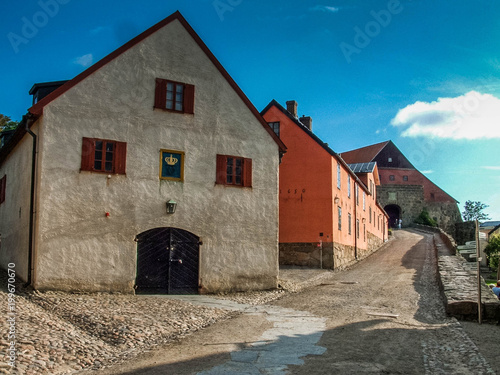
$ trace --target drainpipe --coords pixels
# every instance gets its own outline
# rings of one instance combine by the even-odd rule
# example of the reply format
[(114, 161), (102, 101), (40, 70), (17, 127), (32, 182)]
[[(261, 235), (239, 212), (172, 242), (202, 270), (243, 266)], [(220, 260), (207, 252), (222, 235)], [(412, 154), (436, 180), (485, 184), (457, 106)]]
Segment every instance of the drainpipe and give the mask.
[(37, 139), (37, 135), (32, 132), (30, 128), (30, 125), (34, 120), (31, 113), (27, 119), (25, 129), (27, 133), (31, 135), (33, 141), (32, 150), (31, 182), (30, 199), (30, 211), (29, 234), (28, 263), (28, 270), (27, 285), (31, 285), (32, 283), (33, 264), (32, 263), (34, 244), (34, 230), (35, 214), (36, 214), (34, 205), (35, 199), (35, 187), (36, 169)]
[(356, 186), (358, 186), (355, 181), (354, 186), (355, 199), (354, 204), (354, 253), (356, 261), (358, 259), (357, 248), (357, 235), (358, 231), (357, 218), (357, 213), (358, 195), (358, 189), (356, 189)]

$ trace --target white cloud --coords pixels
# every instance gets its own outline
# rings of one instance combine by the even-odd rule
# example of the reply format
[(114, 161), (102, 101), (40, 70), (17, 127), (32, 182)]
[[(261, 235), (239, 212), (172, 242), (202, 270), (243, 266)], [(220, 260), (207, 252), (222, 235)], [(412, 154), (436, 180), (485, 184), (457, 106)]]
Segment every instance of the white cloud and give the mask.
[(88, 54), (84, 55), (75, 59), (74, 62), (75, 63), (84, 67), (89, 67), (93, 62), (93, 55), (91, 54)]
[(488, 170), (496, 170), (500, 171), (500, 166), (481, 166), (480, 168)]
[(409, 137), (416, 137), (420, 136), (433, 138), (466, 139), (500, 138), (500, 99), (488, 94), (482, 94), (475, 91), (471, 91), (463, 95), (453, 98), (441, 98), (431, 103), (418, 101), (398, 111), (397, 115), (391, 121), (391, 125), (403, 129), (402, 136)]
[(321, 5), (317, 5), (308, 9), (311, 11), (319, 11), (326, 12), (337, 13), (340, 9), (341, 8), (330, 6)]
[(432, 170), (425, 170), (420, 172), (423, 174), (431, 174), (435, 172)]

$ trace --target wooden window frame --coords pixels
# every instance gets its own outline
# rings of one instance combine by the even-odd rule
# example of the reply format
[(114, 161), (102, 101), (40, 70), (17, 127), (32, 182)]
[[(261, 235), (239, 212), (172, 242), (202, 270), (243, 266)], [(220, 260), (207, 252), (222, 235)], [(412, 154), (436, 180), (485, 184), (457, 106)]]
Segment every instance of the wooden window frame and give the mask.
[[(154, 108), (162, 109), (169, 112), (190, 114), (194, 114), (194, 103), (195, 87), (194, 85), (176, 81), (158, 78), (156, 78), (155, 93), (155, 101)], [(168, 83), (174, 85), (173, 94), (173, 108), (167, 108), (167, 87)], [(177, 109), (175, 104), (181, 102), (176, 100), (177, 87), (182, 87), (182, 110)]]
[(351, 177), (348, 173), (347, 186), (347, 192), (348, 198), (351, 198)]
[[(81, 171), (87, 171), (105, 174), (126, 174), (126, 155), (127, 143), (113, 140), (96, 138), (89, 138), (83, 137), (82, 142), (82, 148)], [(111, 161), (111, 170), (106, 170), (106, 161), (105, 157), (106, 153), (106, 145), (111, 144), (113, 145), (113, 157)], [(102, 142), (101, 158), (101, 168), (96, 168), (96, 155), (99, 150), (96, 150), (96, 142)]]
[(341, 231), (342, 229), (342, 210), (341, 206), (338, 206), (338, 230)]
[[(252, 159), (241, 157), (242, 156), (222, 155), (218, 154), (216, 161), (216, 184), (221, 185), (239, 187), (252, 187)], [(237, 183), (235, 178), (230, 182), (228, 182), (228, 165), (229, 159), (232, 159), (232, 163), (231, 168), (237, 168), (237, 160), (241, 160), (241, 165), (239, 166), (241, 169), (241, 183)], [(235, 176), (237, 174), (231, 174)]]
[(280, 137), (280, 123), (279, 121), (276, 121), (272, 122), (268, 122), (268, 124), (276, 135), (279, 137)]

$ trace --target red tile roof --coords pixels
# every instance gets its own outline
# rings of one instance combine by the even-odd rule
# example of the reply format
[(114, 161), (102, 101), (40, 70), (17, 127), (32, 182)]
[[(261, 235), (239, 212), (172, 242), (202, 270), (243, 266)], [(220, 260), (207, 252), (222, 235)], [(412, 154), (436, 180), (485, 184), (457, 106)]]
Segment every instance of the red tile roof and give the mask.
[(339, 154), (344, 161), (349, 164), (362, 163), (368, 163), (374, 160), (374, 159), (378, 154), (390, 141), (386, 141), (380, 143), (368, 146), (354, 150), (342, 153)]

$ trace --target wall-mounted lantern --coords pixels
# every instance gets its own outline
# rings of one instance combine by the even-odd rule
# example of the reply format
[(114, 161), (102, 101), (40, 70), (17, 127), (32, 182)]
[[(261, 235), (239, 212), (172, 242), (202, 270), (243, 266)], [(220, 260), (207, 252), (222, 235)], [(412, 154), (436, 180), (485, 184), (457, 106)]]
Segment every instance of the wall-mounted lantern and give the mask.
[(337, 204), (339, 203), (340, 199), (337, 195), (334, 199), (334, 203)]
[(170, 200), (166, 202), (166, 206), (167, 214), (171, 214), (175, 213), (177, 204), (174, 200), (170, 199)]
[(366, 222), (366, 218), (363, 218), (362, 221), (364, 224)]

